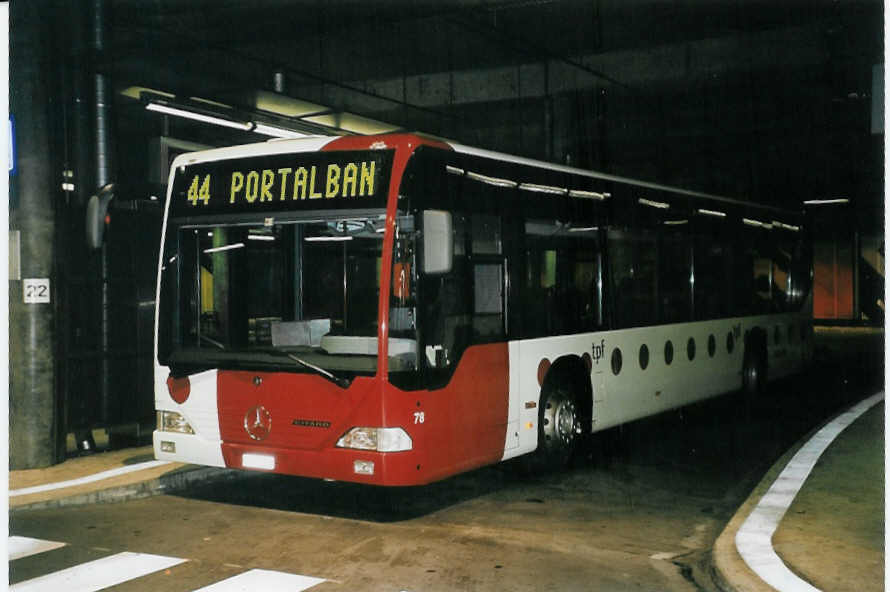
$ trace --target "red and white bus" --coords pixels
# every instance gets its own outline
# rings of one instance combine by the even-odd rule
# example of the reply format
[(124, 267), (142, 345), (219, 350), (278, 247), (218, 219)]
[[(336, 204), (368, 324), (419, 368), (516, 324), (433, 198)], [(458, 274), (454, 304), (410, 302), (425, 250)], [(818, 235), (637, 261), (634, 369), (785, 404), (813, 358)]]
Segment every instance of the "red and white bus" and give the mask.
[(173, 162), (168, 191), (157, 288), (155, 395), (158, 423), (152, 442), (158, 459), (384, 485), (420, 485), (530, 452), (553, 464), (564, 463), (590, 433), (728, 392), (760, 390), (767, 380), (798, 372), (812, 355), (810, 259), (799, 215), (776, 208), (497, 153), (412, 135), (393, 135), (283, 140), (182, 155)]

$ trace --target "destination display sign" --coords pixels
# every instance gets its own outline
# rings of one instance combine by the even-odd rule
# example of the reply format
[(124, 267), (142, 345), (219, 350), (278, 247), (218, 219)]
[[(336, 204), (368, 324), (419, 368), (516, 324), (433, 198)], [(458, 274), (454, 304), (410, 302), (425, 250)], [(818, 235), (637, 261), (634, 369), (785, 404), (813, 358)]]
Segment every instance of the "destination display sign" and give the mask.
[(385, 208), (394, 151), (358, 151), (295, 153), (268, 155), (203, 163), (187, 166), (176, 174), (171, 195), (171, 215), (175, 217), (217, 214), (306, 210), (372, 208)]

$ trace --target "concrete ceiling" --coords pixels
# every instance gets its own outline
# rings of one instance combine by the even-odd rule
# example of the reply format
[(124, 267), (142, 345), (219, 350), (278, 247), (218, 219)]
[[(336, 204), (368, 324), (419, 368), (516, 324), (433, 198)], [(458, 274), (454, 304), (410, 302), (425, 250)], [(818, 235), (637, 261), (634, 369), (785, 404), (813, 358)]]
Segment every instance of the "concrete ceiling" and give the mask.
[[(108, 0), (108, 43), (98, 62), (119, 89), (134, 85), (221, 101), (250, 111), (257, 92), (272, 90), (275, 72), (284, 74), (286, 95), (343, 111), (479, 145), (693, 188), (793, 205), (805, 197), (851, 191), (874, 206), (881, 203), (880, 136), (871, 135), (872, 67), (882, 62), (882, 5), (880, 1), (668, 0), (480, 0), (396, 2), (257, 0)], [(120, 129), (138, 134), (150, 123), (139, 104), (119, 97)], [(218, 143), (247, 140), (221, 132), (191, 127), (177, 133), (193, 134), (190, 140)]]

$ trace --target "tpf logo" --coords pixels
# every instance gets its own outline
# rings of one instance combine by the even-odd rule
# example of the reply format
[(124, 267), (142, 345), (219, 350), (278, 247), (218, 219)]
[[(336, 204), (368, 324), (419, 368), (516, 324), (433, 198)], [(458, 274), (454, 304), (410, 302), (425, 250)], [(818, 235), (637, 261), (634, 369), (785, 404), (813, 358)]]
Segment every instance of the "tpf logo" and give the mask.
[(604, 344), (606, 343), (602, 339), (600, 344), (592, 344), (592, 357), (597, 365), (604, 356), (605, 349)]

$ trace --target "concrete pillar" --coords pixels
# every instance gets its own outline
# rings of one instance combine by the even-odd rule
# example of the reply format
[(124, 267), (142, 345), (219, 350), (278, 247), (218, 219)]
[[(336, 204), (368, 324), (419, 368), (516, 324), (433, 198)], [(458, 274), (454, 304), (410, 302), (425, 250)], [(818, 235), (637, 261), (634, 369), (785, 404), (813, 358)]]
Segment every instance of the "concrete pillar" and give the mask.
[(54, 257), (55, 229), (54, 199), (60, 191), (60, 174), (52, 165), (54, 133), (50, 116), (53, 97), (54, 70), (50, 59), (52, 11), (48, 10), (48, 2), (33, 0), (10, 2), (10, 111), (16, 122), (16, 172), (10, 179), (10, 230), (20, 231), (21, 278), (49, 280), (49, 303), (24, 303), (24, 281), (14, 279), (9, 282), (9, 456), (10, 470), (50, 466), (64, 459), (64, 423), (56, 396), (54, 315), (55, 297)]

